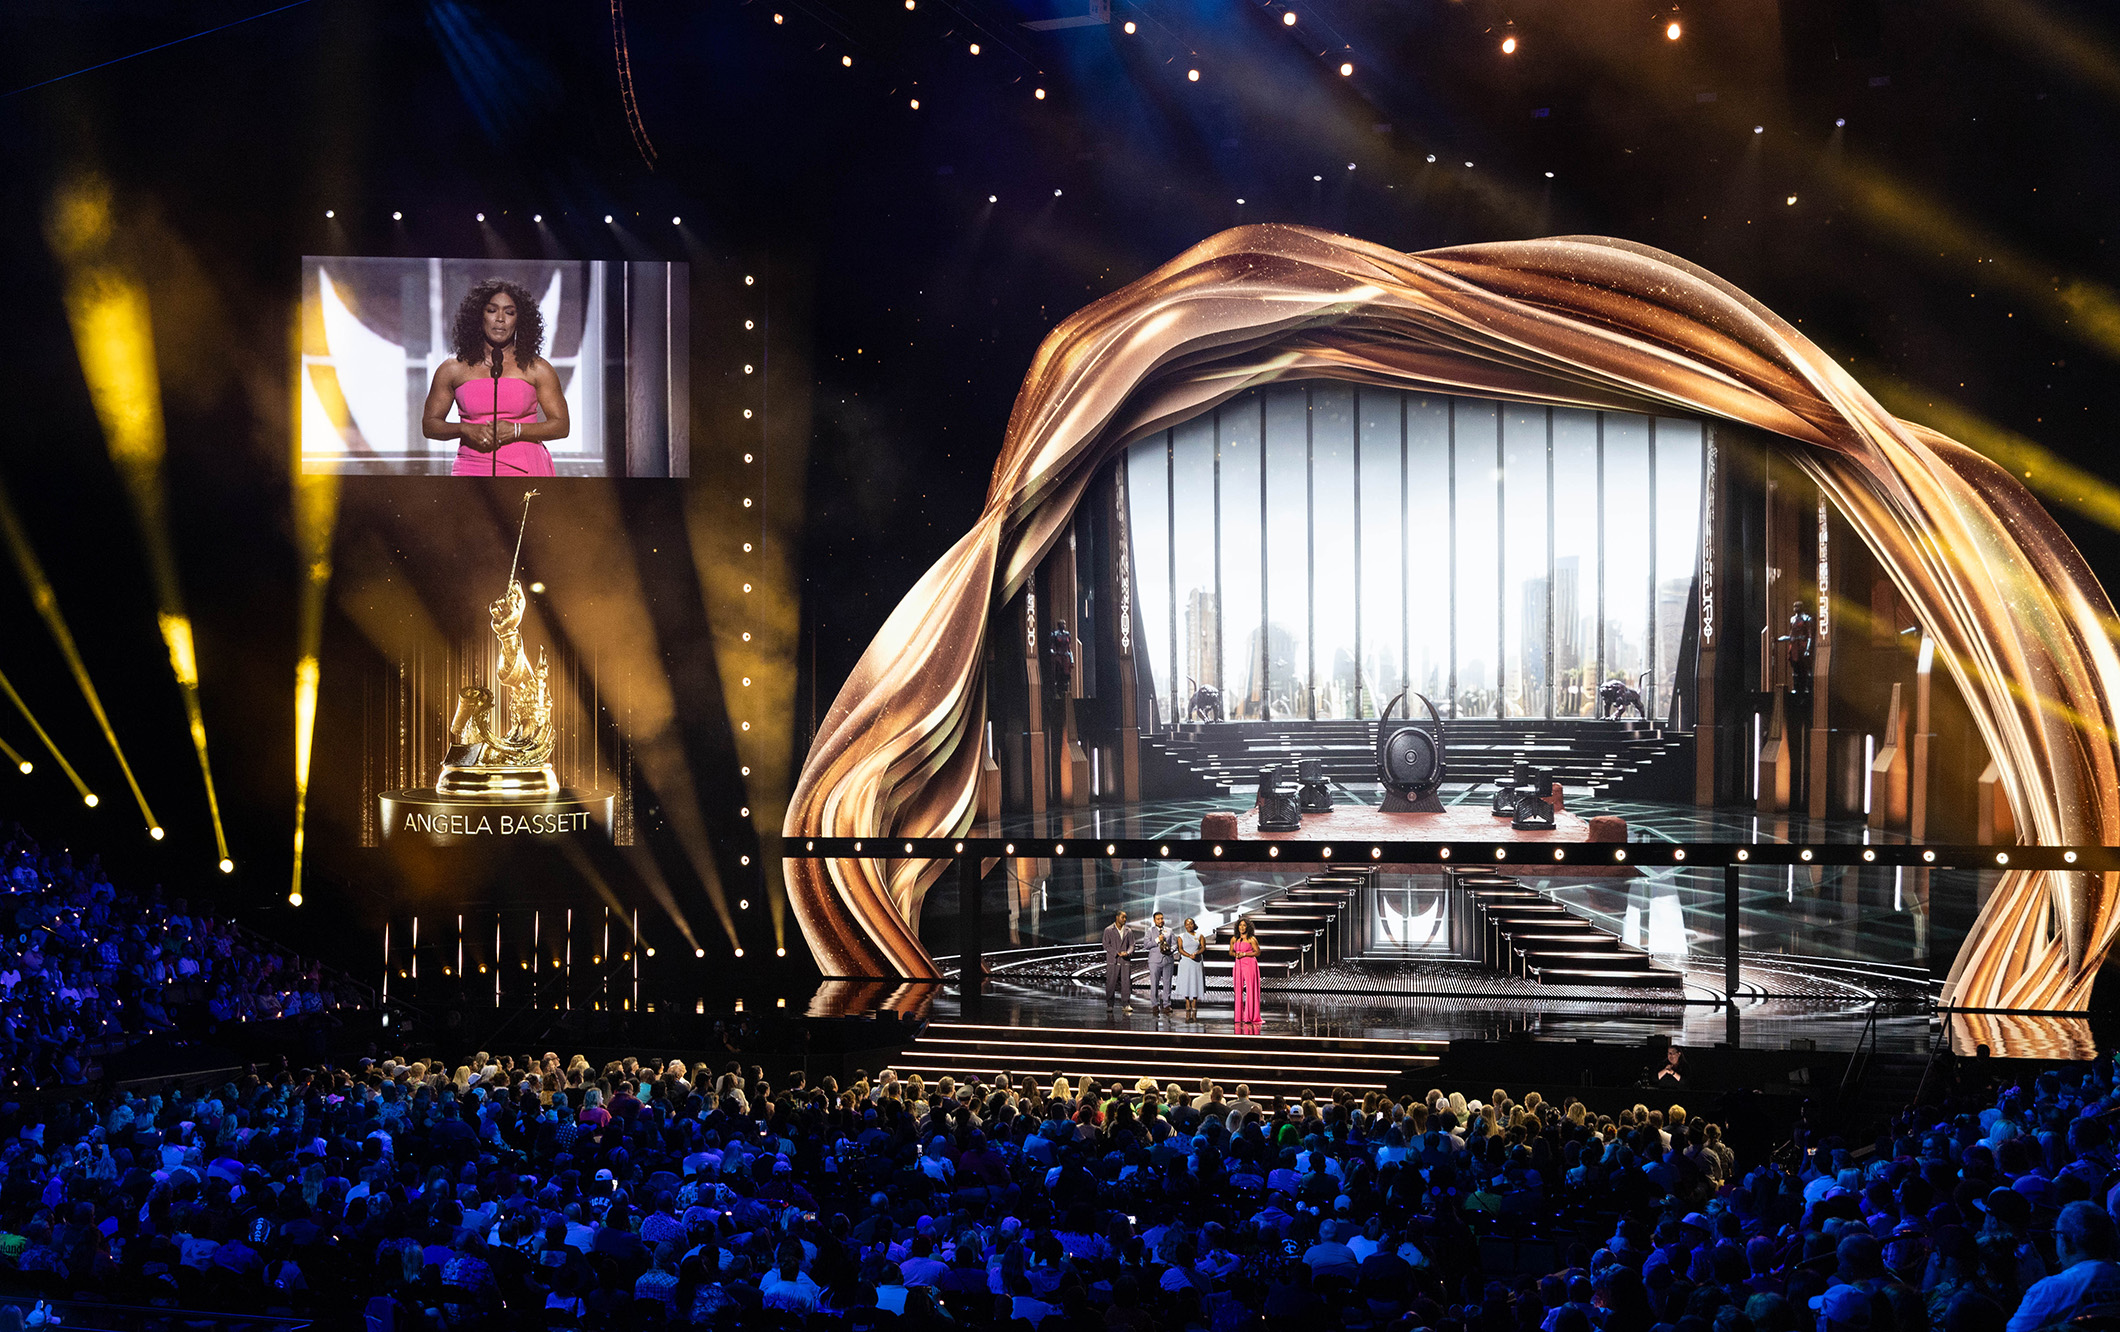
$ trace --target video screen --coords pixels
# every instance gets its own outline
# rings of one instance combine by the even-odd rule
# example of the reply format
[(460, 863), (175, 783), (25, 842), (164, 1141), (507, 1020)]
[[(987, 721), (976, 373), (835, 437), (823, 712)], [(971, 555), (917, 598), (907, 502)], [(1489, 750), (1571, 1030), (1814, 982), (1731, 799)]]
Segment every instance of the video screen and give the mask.
[(300, 460), (305, 473), (455, 477), (685, 477), (689, 475), (689, 264), (661, 262), (307, 256), (303, 259), (300, 366)]

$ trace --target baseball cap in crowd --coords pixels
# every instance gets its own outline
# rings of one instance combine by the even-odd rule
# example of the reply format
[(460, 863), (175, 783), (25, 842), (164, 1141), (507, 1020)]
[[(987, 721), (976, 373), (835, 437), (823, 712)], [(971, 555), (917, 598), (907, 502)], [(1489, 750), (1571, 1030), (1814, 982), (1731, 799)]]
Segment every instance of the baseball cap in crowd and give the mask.
[(1867, 1328), (1871, 1321), (1871, 1301), (1869, 1295), (1857, 1286), (1839, 1285), (1809, 1299), (1811, 1309), (1822, 1311), (1831, 1323), (1850, 1327)]

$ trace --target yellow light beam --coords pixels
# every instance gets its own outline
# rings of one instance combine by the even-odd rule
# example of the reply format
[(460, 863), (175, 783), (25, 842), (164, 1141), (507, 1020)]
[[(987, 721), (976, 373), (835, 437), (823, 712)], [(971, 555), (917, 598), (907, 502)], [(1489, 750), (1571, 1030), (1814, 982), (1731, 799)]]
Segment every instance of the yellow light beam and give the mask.
[(184, 607), (166, 516), (166, 493), (162, 476), (165, 441), (150, 310), (145, 287), (120, 251), (109, 182), (90, 173), (74, 177), (55, 194), (48, 218), (47, 237), (66, 274), (64, 297), (82, 371), (115, 468), (125, 480), (136, 514), (160, 608), (159, 624), (185, 707), (222, 868), (231, 868), (209, 757), (190, 621)]
[(56, 593), (24, 531), (4, 484), (0, 484), (0, 538), (4, 538), (35, 605), (57, 644), (81, 692), (111, 748), (148, 829), (157, 833), (160, 827), (120, 743), (58, 603)]
[[(320, 675), (320, 653), (324, 612), (332, 574), (332, 548), (339, 506), (340, 482), (335, 474), (305, 474), (301, 460), (300, 431), (290, 430), (289, 463), (298, 557), (304, 562), (297, 621), (298, 661), (295, 694), (295, 799), (292, 878), (289, 904), (300, 906), (302, 898), (307, 799)], [(299, 323), (290, 329), (291, 362), (299, 366)], [(300, 387), (297, 383), (289, 420), (300, 421)]]
[(36, 733), (81, 796), (85, 804), (93, 809), (99, 802), (99, 798), (85, 784), (29, 709), (4, 672), (0, 672), (0, 687)]
[(2017, 46), (2025, 55), (2084, 82), (2108, 98), (2120, 99), (2120, 59), (2097, 40), (2094, 28), (2073, 22), (2030, 0), (1982, 0), (1957, 6), (1965, 16), (1987, 28), (1993, 36)]
[(0, 753), (24, 775), (29, 775), (33, 770), (33, 764), (4, 740), (0, 738)]
[(1862, 382), (1884, 406), (1903, 419), (1917, 421), (1974, 449), (2008, 471), (2046, 501), (2079, 514), (2110, 529), (2120, 532), (2120, 486), (2075, 466), (2032, 439), (1986, 419), (1926, 387), (1871, 370), (1864, 374)]
[(1851, 205), (1875, 228), (1899, 240), (1926, 259), (1931, 254), (1952, 267), (1951, 276), (1966, 283), (1969, 301), (1982, 299), (1981, 288), (2004, 300), (2004, 318), (2019, 312), (2034, 315), (2108, 356), (2120, 360), (2120, 291), (2088, 278), (2062, 276), (2053, 265), (2019, 253), (2000, 238), (1956, 217), (1945, 204), (1894, 178), (1876, 166), (1849, 161), (1836, 177)]

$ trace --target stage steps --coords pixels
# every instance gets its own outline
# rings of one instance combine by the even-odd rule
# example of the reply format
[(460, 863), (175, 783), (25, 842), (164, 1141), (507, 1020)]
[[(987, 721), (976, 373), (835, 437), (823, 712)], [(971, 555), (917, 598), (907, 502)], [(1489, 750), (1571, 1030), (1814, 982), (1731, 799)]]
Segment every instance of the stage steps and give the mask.
[[(1188, 1093), (1199, 1094), (1202, 1078), (1212, 1078), (1230, 1099), (1238, 1082), (1249, 1084), (1253, 1098), (1268, 1103), (1276, 1094), (1294, 1099), (1307, 1089), (1322, 1098), (1338, 1087), (1356, 1093), (1382, 1091), (1390, 1080), (1434, 1066), (1448, 1049), (1447, 1042), (1281, 1035), (1240, 1035), (1222, 1031), (1157, 1031), (1091, 1025), (1106, 1013), (1100, 998), (1083, 1000), (1084, 1025), (1065, 1027), (1015, 1027), (956, 1020), (932, 1022), (892, 1066), (902, 1078), (915, 1072), (930, 1082), (946, 1074), (960, 1080), (974, 1076), (990, 1082), (1001, 1073), (1049, 1086), (1056, 1076), (1065, 1076), (1078, 1091), (1085, 1077), (1105, 1086), (1152, 1076), (1162, 1087), (1174, 1082)], [(1218, 1000), (1203, 1001), (1201, 1023), (1222, 1026), (1229, 1022), (1226, 993)]]
[(1451, 876), (1453, 946), (1458, 955), (1476, 960), (1491, 969), (1546, 984), (1597, 985), (1683, 990), (1683, 973), (1655, 962), (1647, 952), (1622, 942), (1619, 938), (1543, 894), (1524, 887), (1513, 878), (1484, 871), (1452, 871)]
[[(1640, 720), (1466, 718), (1445, 724), (1449, 782), (1488, 785), (1507, 779), (1518, 761), (1552, 769), (1563, 784), (1602, 796), (1635, 799), (1669, 798), (1690, 790), (1693, 735)], [(1261, 767), (1280, 766), (1290, 771), (1299, 759), (1319, 759), (1326, 778), (1343, 783), (1374, 783), (1374, 722), (1363, 720), (1189, 723), (1142, 738), (1144, 794), (1153, 798), (1194, 798), (1230, 795), (1235, 787), (1251, 788)]]
[[(1247, 911), (1260, 940), (1262, 973), (1277, 970), (1284, 978), (1327, 967), (1361, 950), (1360, 904), (1363, 891), (1372, 881), (1373, 871), (1366, 869), (1322, 871)], [(1210, 978), (1229, 978), (1235, 966), (1227, 951), (1234, 936), (1236, 921), (1217, 928), (1210, 937), (1207, 971)]]
[[(1286, 979), (1327, 967), (1362, 951), (1361, 899), (1375, 872), (1365, 867), (1320, 872), (1246, 911), (1259, 937), (1261, 973), (1265, 977)], [(1234, 920), (1211, 931), (1203, 967), (1209, 988), (1226, 991), (1232, 983), (1234, 960), (1228, 950), (1236, 928)], [(1077, 980), (1097, 987), (1102, 985), (1103, 963), (1099, 957), (1074, 972)], [(1137, 998), (1148, 991), (1147, 963), (1137, 955), (1134, 983)]]

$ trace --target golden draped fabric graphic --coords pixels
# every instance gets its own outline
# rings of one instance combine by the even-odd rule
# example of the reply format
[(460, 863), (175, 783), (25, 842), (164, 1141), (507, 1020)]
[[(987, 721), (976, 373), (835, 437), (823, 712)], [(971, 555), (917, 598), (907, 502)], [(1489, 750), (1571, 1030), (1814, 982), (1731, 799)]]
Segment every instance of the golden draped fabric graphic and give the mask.
[[(1310, 229), (1267, 224), (1224, 231), (1067, 319), (1043, 341), (1019, 393), (980, 520), (905, 596), (840, 691), (809, 752), (785, 823), (787, 837), (961, 836), (974, 819), (985, 710), (984, 660), (990, 612), (1015, 594), (1067, 523), (1092, 476), (1126, 444), (1261, 384), (1305, 377), (1550, 405), (1715, 417), (1772, 433), (1851, 521), (1931, 633), (2000, 771), (2020, 829), (2037, 844), (2120, 842), (2120, 762), (2110, 701), (2120, 685), (2110, 602), (2074, 546), (2018, 481), (1971, 449), (1894, 416), (1794, 328), (1736, 288), (1680, 258), (1626, 241), (1590, 236), (1475, 245), (1411, 254)], [(1953, 963), (1943, 1002), (1967, 1008), (2082, 1010), (2120, 923), (2114, 875), (2011, 872), (2002, 876)], [(916, 935), (921, 899), (941, 863), (862, 858), (786, 863), (791, 905), (827, 975), (933, 978), (939, 973)]]

